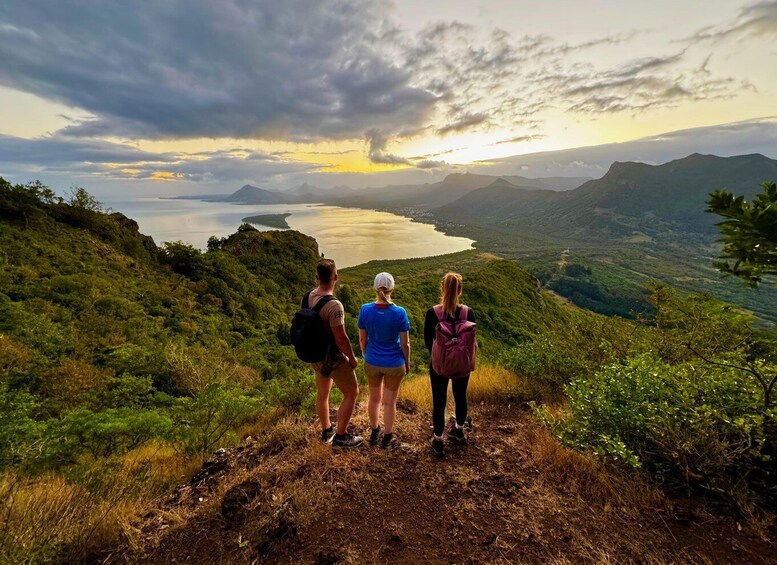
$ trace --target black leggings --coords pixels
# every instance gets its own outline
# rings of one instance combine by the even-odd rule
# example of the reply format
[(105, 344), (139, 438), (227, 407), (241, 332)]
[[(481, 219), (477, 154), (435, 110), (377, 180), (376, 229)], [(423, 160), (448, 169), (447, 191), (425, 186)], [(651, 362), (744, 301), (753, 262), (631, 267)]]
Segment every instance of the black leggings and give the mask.
[(435, 435), (440, 436), (443, 434), (445, 425), (445, 413), (447, 401), (448, 382), (452, 382), (452, 390), (455, 403), (456, 420), (459, 425), (463, 425), (466, 420), (468, 407), (466, 394), (469, 380), (469, 376), (461, 378), (451, 379), (439, 376), (430, 367), (430, 375), (433, 403), (433, 426)]

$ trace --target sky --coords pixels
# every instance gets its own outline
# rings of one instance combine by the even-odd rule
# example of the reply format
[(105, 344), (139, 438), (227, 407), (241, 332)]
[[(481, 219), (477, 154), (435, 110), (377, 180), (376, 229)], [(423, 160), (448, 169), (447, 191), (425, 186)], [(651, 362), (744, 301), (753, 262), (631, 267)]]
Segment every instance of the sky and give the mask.
[(169, 0), (161, 4), (137, 0), (11, 0), (0, 3), (0, 175), (16, 183), (39, 179), (60, 190), (78, 184), (101, 196), (230, 192), (247, 183), (277, 190), (306, 182), (323, 188), (343, 184), (355, 187), (435, 181), (452, 172), (472, 171), (533, 176), (601, 176), (615, 159), (662, 162), (698, 151), (726, 155), (756, 152), (777, 158), (777, 0), (744, 3), (737, 0), (547, 0), (543, 2), (482, 0), (377, 1), (367, 0)]

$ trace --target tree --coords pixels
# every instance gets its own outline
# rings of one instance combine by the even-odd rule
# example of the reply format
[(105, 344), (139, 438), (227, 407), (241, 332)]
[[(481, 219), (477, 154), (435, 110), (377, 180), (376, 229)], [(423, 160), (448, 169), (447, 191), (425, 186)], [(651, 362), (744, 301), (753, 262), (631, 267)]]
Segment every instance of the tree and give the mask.
[(761, 185), (763, 192), (757, 195), (752, 202), (747, 202), (743, 196), (736, 196), (724, 190), (719, 190), (712, 193), (708, 202), (708, 212), (715, 213), (725, 219), (718, 224), (724, 246), (720, 259), (713, 263), (721, 272), (739, 277), (755, 289), (766, 275), (777, 275), (777, 185), (773, 182), (766, 182)]
[(74, 208), (96, 212), (102, 211), (102, 205), (98, 200), (82, 187), (72, 186), (68, 193), (67, 203)]

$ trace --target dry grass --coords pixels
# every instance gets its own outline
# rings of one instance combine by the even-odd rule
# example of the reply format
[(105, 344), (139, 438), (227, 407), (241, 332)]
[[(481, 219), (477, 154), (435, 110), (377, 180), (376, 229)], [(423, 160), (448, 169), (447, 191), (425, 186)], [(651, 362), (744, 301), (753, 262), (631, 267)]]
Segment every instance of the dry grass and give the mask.
[(131, 497), (124, 497), (119, 486), (112, 492), (93, 492), (81, 485), (71, 483), (61, 476), (50, 475), (28, 480), (8, 473), (0, 479), (0, 511), (2, 515), (2, 524), (0, 536), (0, 561), (13, 563), (24, 562), (68, 561), (81, 558), (95, 548), (116, 547), (121, 539), (121, 534), (132, 518), (139, 514), (136, 501)]
[[(428, 451), (426, 410), (401, 413), (399, 423), (404, 447), (392, 452), (367, 448), (353, 452), (336, 452), (318, 441), (318, 426), (311, 418), (285, 416), (270, 424), (240, 450), (232, 451), (229, 467), (208, 487), (191, 489), (171, 502), (184, 513), (173, 517), (174, 507), (158, 509), (146, 522), (145, 547), (124, 554), (125, 562), (156, 562), (171, 554), (191, 563), (276, 562), (316, 562), (331, 554), (343, 563), (384, 562), (492, 562), (609, 563), (709, 563), (704, 547), (686, 547), (672, 536), (662, 517), (671, 520), (671, 512), (661, 493), (635, 475), (613, 469), (590, 456), (563, 447), (523, 406), (509, 405), (523, 381), (499, 369), (484, 367), (472, 396), (478, 426), (467, 450), (452, 450), (446, 461), (435, 460)], [(259, 482), (261, 491), (244, 504), (245, 517), (235, 521), (224, 515), (222, 502), (231, 491)], [(477, 531), (476, 545), (459, 538), (455, 544), (430, 542), (427, 526), (436, 523), (432, 531)], [(430, 406), (427, 379), (419, 378), (403, 383), (404, 399)], [(284, 515), (294, 532), (275, 535), (274, 519), (285, 508), (291, 509)], [(353, 419), (358, 432), (367, 427), (366, 404), (361, 403)], [(705, 537), (721, 535), (705, 526)]]
[[(528, 401), (544, 396), (540, 385), (503, 368), (493, 365), (482, 365), (471, 375), (467, 395), (469, 401), (473, 403), (490, 403)], [(422, 408), (432, 406), (431, 388), (428, 376), (423, 375), (405, 379), (400, 389), (399, 399), (412, 401)], [(449, 386), (449, 406), (452, 401), (452, 393)]]
[(138, 532), (132, 523), (150, 508), (157, 496), (193, 473), (202, 464), (202, 460), (185, 458), (164, 443), (150, 443), (127, 454), (110, 466), (95, 464), (80, 475), (77, 482), (56, 474), (48, 474), (32, 478), (22, 477), (12, 473), (0, 474), (0, 563), (68, 562), (81, 560), (88, 556), (109, 551), (123, 544), (138, 546)]
[(658, 489), (640, 480), (632, 474), (620, 473), (606, 466), (592, 454), (579, 452), (565, 447), (543, 427), (536, 427), (527, 431), (530, 458), (540, 470), (542, 479), (560, 485), (572, 492), (578, 493), (589, 500), (599, 502), (606, 508), (633, 510), (655, 509), (661, 506), (664, 498)]

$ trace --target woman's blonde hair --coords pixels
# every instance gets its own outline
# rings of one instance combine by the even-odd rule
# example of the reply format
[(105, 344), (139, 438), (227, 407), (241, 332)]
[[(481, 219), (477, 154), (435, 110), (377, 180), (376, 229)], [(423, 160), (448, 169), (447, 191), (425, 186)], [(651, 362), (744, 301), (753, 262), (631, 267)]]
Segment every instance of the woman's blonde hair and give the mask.
[(378, 300), (391, 304), (392, 302), (391, 297), (391, 293), (393, 289), (389, 289), (382, 286), (376, 289), (376, 293)]
[(445, 313), (453, 317), (456, 315), (456, 310), (459, 305), (459, 299), (463, 286), (463, 280), (461, 275), (453, 272), (446, 273), (442, 279), (441, 294), (441, 304)]

